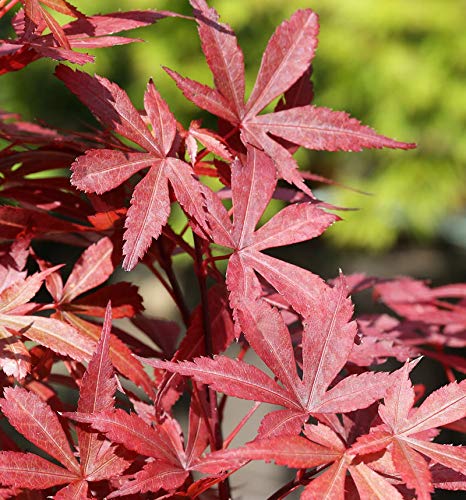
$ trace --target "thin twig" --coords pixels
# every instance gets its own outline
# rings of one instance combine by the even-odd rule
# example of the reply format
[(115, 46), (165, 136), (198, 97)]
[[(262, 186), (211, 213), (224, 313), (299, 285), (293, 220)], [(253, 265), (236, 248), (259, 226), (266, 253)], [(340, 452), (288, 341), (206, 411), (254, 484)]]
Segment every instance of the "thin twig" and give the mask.
[(224, 441), (222, 449), (226, 449), (244, 426), (251, 417), (254, 414), (261, 404), (261, 402), (255, 402), (255, 403), (248, 412), (238, 424)]
[(7, 2), (3, 1), (0, 5), (2, 7), (0, 10), (0, 18), (2, 17), (10, 10), (20, 1), (18, 0), (12, 0), (10, 3), (3, 7), (3, 5)]
[[(195, 253), (195, 268), (198, 281), (201, 298), (202, 318), (204, 337), (205, 354), (210, 357), (213, 353), (213, 343), (209, 309), (207, 282), (207, 268), (204, 263), (203, 258), (203, 241), (194, 233)], [(206, 392), (207, 399), (210, 409), (210, 413), (213, 435), (215, 438), (210, 444), (212, 452), (213, 451), (222, 449), (223, 438), (219, 418), (217, 396), (215, 391), (207, 387)], [(219, 496), (221, 500), (228, 500), (230, 497), (230, 490), (229, 481), (226, 480), (219, 483)]]
[(172, 288), (173, 294), (176, 298), (176, 303), (179, 309), (184, 323), (187, 328), (190, 320), (190, 312), (187, 306), (180, 286), (176, 276), (173, 270), (172, 261), (171, 256), (167, 255), (163, 242), (159, 240), (157, 244), (158, 244), (159, 252), (161, 257), (160, 264), (164, 271), (169, 281)]
[(303, 481), (311, 477), (315, 474), (314, 470), (310, 472), (303, 474), (300, 472), (303, 470), (299, 470), (294, 479), (290, 481), (281, 487), (266, 500), (281, 500), (287, 496), (299, 487), (303, 485)]

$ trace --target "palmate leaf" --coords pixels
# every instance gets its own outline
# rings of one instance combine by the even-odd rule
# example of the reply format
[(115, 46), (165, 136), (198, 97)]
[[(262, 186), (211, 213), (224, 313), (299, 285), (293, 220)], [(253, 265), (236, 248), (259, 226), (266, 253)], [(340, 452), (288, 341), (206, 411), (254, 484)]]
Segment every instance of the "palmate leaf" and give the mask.
[(129, 414), (120, 409), (112, 410), (108, 409), (99, 413), (87, 415), (79, 412), (70, 416), (79, 422), (88, 423), (94, 428), (105, 434), (107, 438), (143, 456), (151, 457), (155, 460), (147, 463), (141, 471), (131, 476), (123, 477), (124, 481), (121, 488), (111, 494), (109, 498), (148, 491), (157, 491), (161, 489), (174, 490), (183, 483), (188, 476), (190, 470), (204, 471), (204, 460), (201, 456), (207, 446), (209, 434), (204, 418), (200, 414), (200, 410), (197, 401), (193, 399), (191, 403), (189, 418), (189, 433), (186, 448), (183, 447), (183, 443), (181, 429), (177, 421), (167, 415), (165, 421), (152, 426), (135, 413)]
[(19, 378), (23, 378), (28, 370), (27, 365), (30, 361), (29, 353), (18, 336), (22, 335), (47, 347), (59, 354), (68, 356), (79, 361), (87, 361), (91, 356), (93, 349), (93, 342), (83, 337), (71, 326), (61, 321), (51, 318), (29, 315), (36, 308), (35, 304), (29, 302), (39, 290), (44, 280), (50, 279), (61, 266), (55, 266), (38, 273), (34, 274), (25, 279), (16, 280), (0, 293), (0, 325), (2, 340), (2, 364), (3, 369)]
[(454, 382), (439, 389), (428, 396), (420, 407), (414, 409), (414, 390), (409, 379), (409, 367), (407, 363), (395, 379), (396, 381), (388, 390), (385, 399), (385, 404), (380, 406), (379, 411), (383, 424), (377, 427), (369, 434), (360, 438), (353, 447), (354, 452), (361, 454), (370, 453), (388, 448), (391, 452), (394, 466), (408, 487), (415, 489), (419, 498), (430, 498), (433, 487), (429, 465), (424, 456), (439, 464), (462, 474), (466, 474), (466, 449), (461, 446), (456, 447), (428, 442), (430, 437), (428, 431), (461, 419), (466, 415), (466, 381), (459, 383)]
[(315, 300), (325, 285), (322, 279), (312, 273), (262, 253), (264, 249), (305, 241), (320, 235), (334, 222), (340, 218), (324, 211), (312, 203), (303, 203), (286, 207), (255, 232), (256, 226), (272, 196), (276, 183), (275, 172), (271, 167), (272, 161), (265, 153), (248, 145), (246, 160), (244, 164), (238, 159), (232, 163), (232, 198), (234, 211), (232, 224), (226, 210), (216, 195), (210, 192), (205, 192), (208, 222), (213, 242), (235, 250), (230, 258), (227, 271), (227, 285), (230, 292), (230, 303), (233, 309), (238, 309), (262, 296), (261, 287), (254, 273), (255, 270), (264, 277), (292, 306), (296, 311), (304, 315), (308, 313), (308, 304)]
[(149, 167), (147, 174), (137, 185), (133, 193), (125, 224), (124, 268), (128, 270), (132, 269), (148, 248), (152, 239), (158, 237), (167, 221), (170, 210), (169, 183), (173, 189), (177, 200), (188, 214), (206, 231), (205, 215), (203, 210), (204, 202), (200, 183), (195, 179), (190, 165), (172, 155), (171, 150), (174, 144), (176, 133), (176, 120), (155, 88), (152, 82), (149, 82), (144, 101), (147, 114), (153, 129), (153, 135), (149, 130), (123, 90), (106, 79), (98, 76), (93, 77), (81, 72), (75, 72), (64, 66), (59, 66), (55, 73), (67, 86), (93, 113), (103, 124), (143, 148), (147, 153), (123, 153), (110, 150), (89, 150), (85, 156), (79, 157), (73, 165), (72, 183), (78, 188), (87, 192), (103, 193), (115, 187), (143, 168)]
[[(69, 329), (73, 327), (74, 335), (70, 337), (76, 343), (76, 333), (81, 337), (77, 344), (84, 343), (92, 353), (100, 336), (101, 326), (80, 317), (79, 315), (102, 317), (105, 313), (107, 301), (115, 301), (114, 308), (112, 303), (112, 316), (119, 318), (133, 316), (142, 309), (142, 300), (135, 286), (124, 282), (102, 287), (97, 291), (80, 298), (80, 295), (103, 283), (110, 277), (114, 270), (114, 265), (112, 261), (113, 245), (109, 238), (104, 237), (84, 251), (76, 263), (64, 285), (58, 272), (49, 273), (46, 277), (48, 290), (54, 300), (52, 308), (55, 310), (53, 322), (59, 322)], [(130, 348), (126, 345), (113, 333), (110, 338), (110, 356), (117, 370), (137, 385), (143, 387), (147, 394), (152, 394), (152, 384), (139, 361), (132, 357)], [(39, 265), (43, 268), (47, 268), (47, 263), (39, 259)], [(69, 351), (68, 354), (75, 359), (74, 351)], [(84, 360), (90, 359), (89, 354)]]
[[(263, 149), (273, 161), (272, 168), (276, 169), (280, 177), (296, 185), (311, 195), (298, 172), (296, 162), (288, 150), (270, 135), (310, 149), (337, 151), (359, 151), (364, 148), (380, 148), (384, 147), (407, 149), (414, 148), (413, 144), (399, 142), (380, 135), (345, 113), (312, 106), (297, 99), (298, 106), (263, 115), (258, 115), (270, 102), (287, 91), (307, 72), (317, 45), (318, 22), (317, 15), (310, 9), (297, 11), (289, 20), (282, 23), (272, 36), (265, 50), (256, 82), (248, 101), (244, 104), (244, 68), (242, 52), (230, 27), (218, 22), (218, 14), (203, 0), (191, 0), (198, 25), (203, 51), (214, 77), (215, 90), (186, 78), (171, 70), (167, 71), (186, 97), (200, 107), (230, 122), (234, 128), (241, 131), (241, 142)], [(312, 91), (302, 93), (312, 98)]]
[(363, 462), (354, 462), (356, 457), (349, 452), (347, 447), (333, 430), (322, 424), (304, 426), (305, 437), (289, 435), (284, 435), (263, 439), (257, 439), (237, 449), (216, 451), (206, 457), (206, 466), (201, 470), (210, 471), (216, 471), (233, 468), (250, 460), (263, 460), (268, 462), (273, 460), (276, 464), (299, 469), (314, 469), (314, 474), (310, 472), (311, 479), (305, 488), (301, 498), (306, 499), (334, 498), (342, 500), (347, 497), (347, 473), (349, 472), (356, 485), (355, 497), (363, 499), (378, 498), (388, 500), (392, 498), (401, 500), (402, 496), (385, 478), (371, 469)]
[[(390, 381), (388, 373), (365, 373), (345, 377), (329, 390), (329, 386), (347, 362), (356, 334), (356, 324), (350, 321), (352, 310), (351, 302), (346, 296), (346, 286), (341, 278), (333, 288), (327, 287), (325, 292), (307, 306), (313, 313), (305, 324), (303, 335), (303, 379), (298, 376), (289, 333), (279, 313), (263, 301), (243, 305), (238, 314), (240, 323), (250, 344), (283, 386), (279, 384), (257, 368), (241, 361), (218, 356), (213, 359), (201, 357), (194, 360), (176, 363), (157, 360), (141, 360), (155, 367), (190, 377), (199, 382), (210, 385), (213, 389), (235, 397), (280, 405), (294, 412), (283, 412), (279, 415), (286, 421), (301, 415), (303, 422), (311, 414), (343, 413), (366, 407), (383, 396)], [(269, 422), (275, 428), (280, 429), (281, 425), (276, 418)], [(293, 424), (294, 429), (300, 430)]]
[[(56, 498), (86, 498), (87, 482), (105, 480), (120, 475), (131, 463), (123, 455), (115, 453), (115, 447), (92, 430), (78, 427), (77, 432), (80, 455), (79, 463), (70, 447), (67, 436), (59, 421), (55, 412), (35, 394), (19, 387), (5, 389), (5, 397), (0, 404), (3, 413), (14, 427), (27, 439), (64, 465), (66, 469), (33, 454), (13, 452), (0, 452), (0, 484), (10, 485), (22, 488), (41, 489), (68, 483), (68, 486), (58, 493)], [(101, 338), (93, 355), (82, 381), (78, 409), (83, 414), (91, 414), (113, 407), (116, 382), (109, 356), (109, 345), (111, 322), (111, 306), (108, 307)]]
[[(65, 284), (64, 285), (61, 276), (58, 272), (49, 272), (46, 276), (46, 286), (54, 301), (54, 310), (63, 311), (90, 316), (103, 317), (105, 313), (107, 302), (112, 300), (112, 317), (132, 317), (143, 309), (142, 299), (138, 293), (137, 287), (126, 282), (121, 282), (106, 286), (83, 297), (79, 296), (104, 283), (112, 274), (115, 268), (113, 261), (114, 247), (112, 242), (108, 237), (104, 237), (86, 249), (75, 264)], [(50, 269), (47, 262), (37, 259), (41, 269)]]

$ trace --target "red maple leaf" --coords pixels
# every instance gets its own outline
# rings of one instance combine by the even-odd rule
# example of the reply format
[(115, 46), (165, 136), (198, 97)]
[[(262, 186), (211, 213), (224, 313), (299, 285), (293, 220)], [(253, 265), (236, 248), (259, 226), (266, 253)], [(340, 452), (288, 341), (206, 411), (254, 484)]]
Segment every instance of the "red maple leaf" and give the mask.
[(230, 123), (233, 129), (241, 131), (241, 141), (265, 151), (273, 161), (272, 167), (276, 168), (280, 177), (296, 185), (310, 194), (297, 170), (297, 164), (288, 149), (282, 145), (283, 141), (315, 150), (344, 151), (359, 151), (364, 148), (380, 148), (384, 147), (409, 149), (415, 145), (399, 142), (380, 135), (345, 113), (310, 105), (303, 105), (302, 96), (313, 97), (308, 86), (298, 85), (288, 97), (289, 104), (272, 113), (258, 115), (274, 99), (285, 93), (307, 72), (317, 46), (318, 16), (310, 9), (297, 11), (289, 20), (282, 23), (272, 36), (265, 50), (256, 82), (249, 99), (245, 102), (244, 58), (234, 33), (228, 25), (219, 23), (217, 12), (203, 0), (191, 0), (197, 22), (203, 51), (214, 78), (215, 89), (181, 76), (172, 70), (166, 69), (186, 97), (200, 107)]
[[(46, 276), (46, 286), (55, 303), (41, 308), (55, 310), (54, 317), (76, 329), (82, 337), (85, 342), (97, 342), (100, 336), (101, 326), (80, 316), (104, 317), (106, 303), (112, 302), (112, 316), (116, 318), (132, 317), (142, 310), (142, 300), (135, 286), (125, 282), (120, 282), (105, 286), (80, 298), (79, 296), (104, 283), (112, 275), (115, 266), (112, 260), (113, 244), (109, 238), (104, 237), (84, 251), (74, 266), (65, 284), (57, 271)], [(153, 392), (152, 384), (139, 361), (132, 357), (130, 348), (113, 333), (110, 336), (110, 356), (117, 370), (134, 382), (138, 386), (142, 386), (149, 395)], [(44, 262), (39, 260), (43, 269), (48, 265)]]
[(112, 442), (121, 444), (129, 450), (153, 459), (145, 464), (142, 470), (131, 476), (123, 477), (124, 482), (120, 488), (108, 497), (111, 498), (124, 495), (156, 491), (161, 489), (172, 491), (181, 486), (189, 475), (189, 471), (198, 470), (203, 460), (201, 456), (208, 444), (209, 434), (204, 420), (201, 416), (198, 403), (193, 399), (189, 415), (189, 428), (188, 441), (185, 449), (183, 442), (181, 429), (176, 420), (168, 415), (162, 423), (157, 423), (148, 416), (146, 420), (134, 413), (128, 414), (122, 410), (118, 409), (96, 412), (92, 415), (86, 416), (80, 413), (68, 415), (80, 422), (90, 423), (93, 428), (106, 435)]
[[(409, 377), (409, 365), (408, 363), (395, 379), (396, 381), (387, 391), (384, 404), (379, 407), (379, 414), (383, 424), (372, 429), (371, 433), (358, 439), (352, 450), (357, 454), (372, 453), (388, 448), (396, 470), (408, 487), (415, 490), (418, 498), (427, 499), (433, 491), (432, 473), (429, 469), (429, 460), (464, 475), (466, 474), (466, 448), (462, 446), (454, 446), (438, 444), (430, 441), (438, 434), (437, 428), (463, 418), (466, 414), (466, 381), (449, 384), (430, 394), (419, 407), (413, 408), (415, 396)], [(441, 475), (438, 471), (435, 482), (440, 482)]]
[(144, 101), (147, 114), (153, 133), (150, 132), (125, 92), (115, 84), (98, 76), (93, 77), (81, 72), (75, 72), (64, 66), (59, 66), (56, 71), (57, 75), (99, 119), (102, 123), (142, 147), (147, 152), (124, 152), (105, 149), (89, 150), (85, 156), (79, 157), (73, 165), (72, 183), (81, 190), (101, 194), (118, 186), (143, 168), (149, 168), (148, 172), (135, 188), (126, 220), (125, 243), (123, 250), (125, 257), (123, 265), (127, 270), (132, 269), (148, 248), (152, 239), (158, 237), (167, 221), (170, 209), (169, 182), (173, 189), (176, 198), (189, 215), (201, 226), (205, 227), (204, 204), (201, 185), (194, 177), (191, 165), (176, 157), (177, 122), (153, 84), (149, 81)]
[[(373, 498), (402, 500), (402, 496), (395, 486), (388, 482), (385, 477), (375, 471), (362, 461), (355, 460), (356, 456), (338, 434), (329, 427), (321, 423), (315, 425), (304, 425), (304, 437), (298, 436), (283, 435), (265, 439), (258, 439), (239, 448), (230, 450), (223, 450), (212, 453), (205, 458), (214, 464), (208, 469), (218, 471), (235, 467), (238, 463), (243, 464), (250, 460), (274, 461), (278, 465), (284, 465), (291, 468), (301, 469), (300, 479), (296, 478), (296, 487), (302, 484), (307, 484), (300, 498), (306, 500), (325, 498), (343, 500), (353, 493), (356, 498)], [(349, 482), (348, 471), (354, 483)]]
[(192, 361), (169, 362), (141, 359), (152, 366), (190, 377), (199, 382), (210, 385), (214, 390), (236, 397), (279, 405), (287, 408), (267, 415), (263, 421), (259, 432), (260, 436), (277, 434), (284, 432), (297, 434), (310, 414), (344, 413), (368, 406), (383, 396), (391, 377), (386, 373), (366, 373), (345, 377), (336, 384), (332, 384), (344, 366), (351, 351), (356, 333), (356, 323), (350, 321), (353, 310), (351, 302), (346, 296), (346, 287), (341, 279), (334, 288), (328, 287), (320, 292), (320, 296), (307, 306), (314, 313), (305, 319), (303, 338), (303, 378), (299, 377), (289, 333), (278, 311), (262, 300), (242, 307), (238, 314), (248, 342), (282, 385), (273, 380), (260, 369), (241, 361), (217, 355), (214, 359), (200, 357)]
[[(19, 11), (12, 22), (18, 38), (2, 40), (0, 52), (0, 75), (8, 72), (20, 70), (29, 64), (43, 57), (47, 57), (61, 61), (65, 60), (78, 64), (85, 64), (94, 61), (94, 57), (87, 54), (78, 52), (72, 49), (79, 49), (107, 47), (132, 43), (141, 40), (118, 36), (114, 36), (115, 33), (153, 24), (158, 20), (168, 16), (174, 16), (178, 14), (162, 11), (137, 11), (119, 12), (85, 17), (81, 17), (77, 11), (64, 13), (79, 18), (61, 27), (47, 10), (42, 8), (37, 0), (27, 0), (30, 7)], [(52, 33), (43, 35), (44, 30), (49, 27)], [(61, 1), (50, 1), (57, 6)], [(40, 8), (34, 10), (35, 5)]]
[[(12, 388), (6, 388), (0, 404), (3, 413), (17, 430), (32, 443), (58, 461), (61, 465), (57, 465), (35, 454), (10, 451), (0, 452), (0, 484), (36, 490), (49, 488), (53, 486), (68, 485), (58, 493), (57, 498), (87, 498), (87, 482), (107, 480), (119, 476), (131, 463), (121, 454), (115, 454), (115, 447), (96, 433), (84, 428), (77, 428), (80, 462), (76, 458), (69, 443), (67, 434), (61, 424), (57, 414), (35, 394), (19, 386)], [(111, 309), (109, 305), (106, 315), (101, 338), (82, 381), (78, 410), (82, 413), (94, 413), (112, 407), (116, 384), (111, 363), (109, 359), (109, 339), (111, 323)]]
[(43, 281), (61, 266), (56, 266), (43, 272), (15, 281), (0, 293), (0, 334), (3, 340), (2, 351), (2, 366), (4, 370), (7, 366), (7, 372), (20, 378), (24, 377), (28, 370), (29, 353), (19, 337), (23, 336), (49, 348), (59, 354), (69, 356), (76, 360), (81, 361), (90, 359), (94, 348), (94, 342), (82, 336), (70, 325), (57, 319), (38, 316), (32, 314), (38, 306), (30, 301), (37, 293), (42, 285)]
[(255, 229), (274, 191), (276, 183), (275, 172), (272, 166), (272, 161), (266, 154), (252, 146), (248, 146), (246, 160), (244, 164), (238, 159), (232, 163), (232, 198), (234, 210), (232, 223), (226, 210), (216, 195), (210, 192), (206, 192), (207, 219), (210, 227), (211, 238), (216, 244), (234, 249), (234, 253), (229, 258), (227, 274), (227, 285), (230, 291), (230, 302), (233, 308), (240, 308), (242, 303), (248, 304), (263, 295), (261, 286), (253, 271), (259, 272), (279, 293), (281, 293), (297, 312), (306, 316), (309, 302), (320, 293), (320, 289), (325, 287), (323, 280), (311, 272), (262, 253), (266, 249), (305, 241), (320, 235), (327, 227), (340, 218), (324, 211), (313, 203), (302, 203), (289, 206), (280, 211), (258, 230)]

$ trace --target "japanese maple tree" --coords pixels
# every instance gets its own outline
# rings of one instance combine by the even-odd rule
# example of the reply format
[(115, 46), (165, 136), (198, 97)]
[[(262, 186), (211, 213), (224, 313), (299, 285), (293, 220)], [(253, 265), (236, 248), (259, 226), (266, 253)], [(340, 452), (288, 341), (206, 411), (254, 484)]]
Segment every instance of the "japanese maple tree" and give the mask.
[[(190, 0), (192, 16), (157, 10), (87, 15), (65, 0), (0, 0), (0, 20), (10, 11), (14, 37), (0, 42), (0, 74), (19, 70), (43, 57), (59, 62), (54, 73), (98, 120), (103, 128), (91, 132), (63, 131), (23, 120), (12, 110), (0, 110), (0, 197), (0, 351), (1, 411), (0, 494), (2, 498), (234, 498), (229, 477), (256, 459), (294, 469), (293, 477), (275, 492), (264, 492), (271, 499), (280, 499), (299, 489), (303, 499), (428, 499), (436, 489), (466, 491), (466, 452), (463, 446), (446, 445), (442, 430), (459, 433), (466, 431), (466, 363), (460, 352), (466, 345), (466, 285), (461, 283), (437, 287), (404, 276), (386, 279), (356, 274), (325, 281), (319, 274), (268, 254), (266, 250), (312, 240), (340, 221), (339, 208), (316, 197), (309, 182), (332, 181), (301, 170), (293, 154), (300, 148), (330, 151), (359, 151), (365, 148), (411, 149), (416, 145), (387, 138), (343, 112), (313, 105), (312, 62), (317, 47), (318, 17), (311, 9), (298, 10), (275, 30), (264, 52), (258, 75), (249, 97), (245, 95), (244, 57), (234, 32), (204, 0)], [(69, 67), (95, 60), (82, 50), (135, 42), (118, 33), (150, 25), (167, 17), (178, 17), (197, 25), (202, 50), (213, 77), (212, 88), (165, 68), (184, 96), (216, 119), (217, 128), (205, 128), (195, 116), (187, 129), (177, 119), (151, 79), (144, 93), (144, 110), (138, 110), (121, 87), (106, 78)], [(127, 272), (139, 266), (164, 286), (179, 311), (180, 324), (144, 314), (143, 298), (131, 280), (115, 282), (114, 273), (120, 263)], [(432, 391), (424, 383), (413, 386), (410, 378), (425, 356), (442, 366), (449, 383)], [(199, 291), (189, 296), (177, 280), (175, 255), (185, 254), (196, 276)], [(355, 313), (351, 296), (369, 288), (386, 309), (382, 314)], [(224, 415), (228, 397), (251, 401), (251, 408), (225, 436)], [(272, 404), (247, 443), (240, 432), (262, 404)], [(71, 263), (53, 251), (52, 243), (75, 248), (76, 261)], [(177, 229), (168, 216), (177, 205), (186, 217), (185, 228)], [(271, 216), (267, 210), (272, 200), (281, 200), (281, 208)], [(263, 368), (243, 358), (252, 351)], [(72, 19), (60, 25), (56, 12)]]

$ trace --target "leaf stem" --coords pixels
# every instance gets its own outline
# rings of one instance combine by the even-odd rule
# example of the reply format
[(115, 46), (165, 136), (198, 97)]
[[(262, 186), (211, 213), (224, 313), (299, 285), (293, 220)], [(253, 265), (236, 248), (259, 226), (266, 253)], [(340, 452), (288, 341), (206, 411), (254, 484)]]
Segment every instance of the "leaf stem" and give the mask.
[[(212, 356), (213, 352), (213, 345), (212, 332), (210, 320), (207, 281), (207, 268), (203, 260), (203, 241), (194, 233), (195, 255), (195, 269), (201, 297), (202, 317), (205, 351), (206, 356)], [(210, 415), (214, 441), (210, 443), (211, 451), (222, 449), (223, 437), (219, 418), (217, 396), (213, 389), (206, 387), (206, 394), (208, 403), (210, 407)], [(219, 498), (222, 500), (228, 500), (230, 497), (230, 490), (229, 481), (226, 480), (219, 483)]]
[(0, 7), (2, 7), (0, 10), (0, 18), (2, 17), (10, 10), (20, 1), (18, 0), (12, 0), (10, 3), (5, 6), (6, 1), (2, 1), (0, 4)]
[(296, 477), (281, 487), (266, 500), (281, 500), (287, 496), (299, 487), (303, 485), (303, 480), (308, 478), (315, 474), (315, 471), (309, 472), (302, 475), (302, 469), (296, 473)]
[(187, 328), (190, 320), (190, 312), (187, 306), (180, 286), (176, 276), (173, 270), (172, 260), (170, 255), (168, 255), (165, 248), (162, 240), (158, 240), (157, 244), (161, 258), (159, 262), (167, 277), (170, 283), (173, 292), (173, 296), (177, 298), (175, 301), (179, 309), (184, 323)]
[[(237, 125), (237, 126), (231, 129), (223, 138), (223, 142), (226, 144), (228, 139), (234, 135), (239, 129), (239, 125)], [(204, 148), (199, 154), (196, 158), (196, 164), (200, 161), (211, 152), (211, 151), (206, 148)]]
[(144, 263), (147, 267), (159, 280), (175, 303), (179, 310), (184, 322), (186, 326), (189, 324), (189, 312), (183, 298), (181, 294), (181, 290), (178, 285), (178, 293), (172, 288), (173, 284), (171, 281), (169, 276), (167, 275), (170, 281), (170, 285), (167, 281), (156, 268), (152, 263), (145, 261)]
[(246, 423), (257, 410), (261, 404), (261, 402), (255, 402), (255, 403), (248, 412), (242, 419), (229, 435), (223, 442), (223, 449), (226, 449), (244, 426)]

